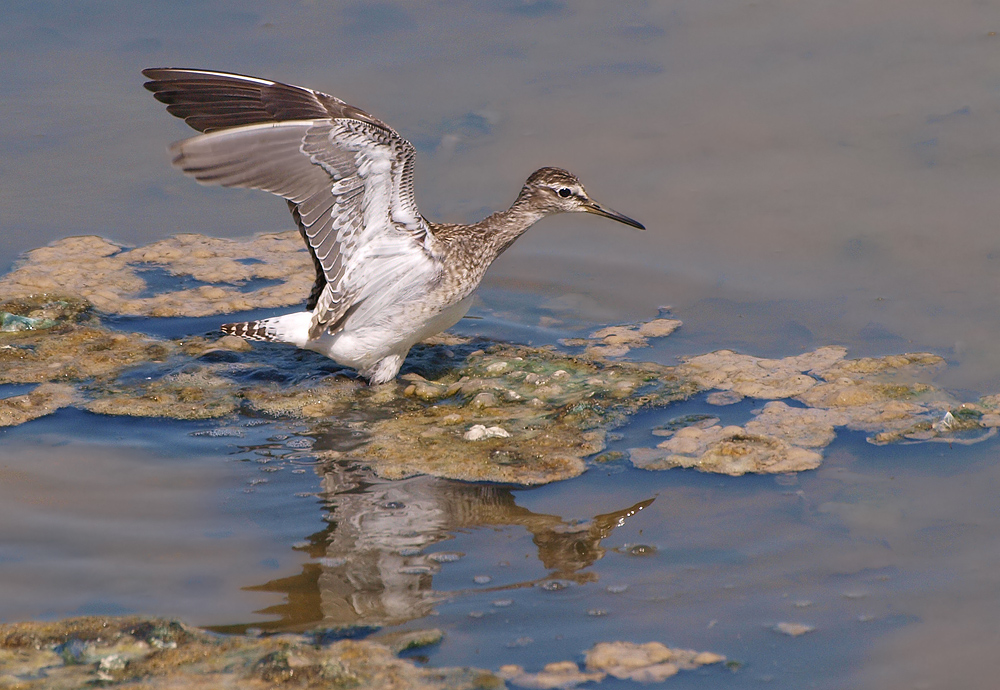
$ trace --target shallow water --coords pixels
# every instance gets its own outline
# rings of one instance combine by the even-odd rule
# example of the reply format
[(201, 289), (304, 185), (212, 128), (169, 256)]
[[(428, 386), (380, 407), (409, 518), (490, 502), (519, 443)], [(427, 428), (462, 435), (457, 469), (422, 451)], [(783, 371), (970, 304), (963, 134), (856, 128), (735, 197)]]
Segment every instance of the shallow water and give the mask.
[[(783, 2), (559, 3), (546, 2), (430, 3), (13, 3), (0, 21), (7, 66), (0, 78), (0, 270), (23, 251), (69, 235), (95, 232), (130, 246), (189, 230), (230, 237), (291, 227), (283, 203), (258, 193), (200, 188), (171, 169), (164, 147), (190, 133), (141, 88), (143, 66), (174, 65), (226, 69), (308, 85), (337, 94), (392, 124), (418, 147), (417, 197), (429, 218), (467, 222), (509, 203), (525, 175), (540, 165), (562, 165), (579, 174), (597, 199), (646, 223), (646, 234), (575, 215), (546, 220), (523, 238), (492, 268), (476, 308), (456, 330), (535, 345), (650, 316), (666, 305), (685, 327), (635, 357), (664, 363), (722, 347), (762, 356), (786, 356), (829, 344), (847, 345), (852, 356), (928, 350), (950, 360), (938, 382), (970, 399), (1000, 391), (995, 174), (1000, 165), (993, 129), (1000, 101), (995, 18), (983, 3)], [(540, 665), (578, 656), (597, 641), (621, 639), (716, 651), (743, 664), (734, 672), (710, 666), (669, 680), (676, 687), (993, 687), (990, 653), (997, 645), (998, 540), (996, 440), (969, 447), (935, 444), (874, 447), (857, 434), (841, 433), (820, 469), (793, 477), (718, 477), (677, 470), (649, 473), (615, 462), (563, 483), (526, 491), (424, 478), (385, 483), (348, 466), (319, 471), (288, 425), (235, 423), (227, 436), (206, 436), (218, 423), (120, 419), (66, 410), (0, 433), (0, 620), (138, 611), (229, 629), (380, 624), (443, 628), (446, 640), (427, 655), (430, 664)], [(698, 399), (635, 419), (612, 450), (650, 444), (649, 427), (705, 405)], [(121, 320), (122, 328), (164, 335), (206, 332), (211, 320)], [(751, 402), (723, 409), (726, 424), (746, 421)], [(774, 631), (779, 621), (816, 626), (797, 638)], [(612, 528), (625, 510), (654, 501)], [(4, 385), (1, 397), (26, 392)]]

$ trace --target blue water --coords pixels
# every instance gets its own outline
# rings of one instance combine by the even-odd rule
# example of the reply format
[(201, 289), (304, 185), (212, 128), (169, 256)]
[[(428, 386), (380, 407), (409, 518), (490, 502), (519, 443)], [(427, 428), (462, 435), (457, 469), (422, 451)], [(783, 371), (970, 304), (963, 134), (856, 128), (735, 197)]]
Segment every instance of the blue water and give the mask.
[[(672, 2), (305, 3), (219, 0), (136, 4), (113, 2), (10, 2), (0, 18), (5, 69), (0, 74), (0, 273), (22, 253), (66, 236), (95, 233), (132, 247), (184, 231), (231, 237), (292, 228), (285, 204), (262, 193), (200, 187), (170, 168), (167, 145), (192, 133), (142, 89), (141, 68), (167, 65), (232, 70), (330, 91), (391, 123), (418, 148), (417, 199), (428, 218), (467, 223), (508, 205), (531, 169), (556, 164), (577, 172), (595, 198), (647, 224), (646, 234), (579, 216), (546, 219), (500, 257), (460, 333), (538, 345), (656, 316), (664, 307), (685, 326), (629, 358), (667, 363), (722, 347), (761, 356), (787, 356), (825, 345), (844, 345), (853, 357), (912, 351), (935, 351), (950, 363), (938, 382), (968, 399), (1000, 390), (997, 248), (996, 28), (990, 4), (918, 0), (904, 12), (883, 3), (784, 3)], [(350, 465), (316, 466), (295, 425), (239, 418), (204, 423), (108, 417), (63, 410), (0, 435), (0, 620), (127, 612), (172, 616), (221, 629), (302, 629), (314, 625), (442, 627), (446, 639), (423, 654), (429, 664), (540, 666), (580, 655), (597, 641), (631, 639), (719, 652), (742, 664), (735, 673), (715, 666), (671, 678), (671, 687), (994, 688), (1000, 572), (997, 444), (871, 446), (857, 433), (841, 433), (818, 470), (792, 477), (712, 477), (691, 471), (643, 472), (616, 460), (558, 485), (522, 490), (419, 479), (387, 485)], [(655, 442), (648, 429), (682, 414), (711, 412), (734, 424), (747, 419), (756, 403), (710, 409), (700, 398), (667, 411), (642, 413), (611, 442), (612, 451)], [(167, 337), (211, 333), (223, 322), (273, 315), (280, 309), (196, 319), (110, 318), (113, 327)], [(602, 539), (578, 537), (590, 520), (654, 500)], [(334, 423), (320, 442), (349, 450), (356, 433)], [(779, 621), (813, 624), (816, 630), (795, 638), (773, 631)], [(465, 554), (431, 568), (419, 555), (442, 551)], [(31, 386), (3, 386), (0, 398), (31, 392)], [(279, 358), (262, 376), (283, 380)], [(335, 373), (316, 357), (317, 376)]]

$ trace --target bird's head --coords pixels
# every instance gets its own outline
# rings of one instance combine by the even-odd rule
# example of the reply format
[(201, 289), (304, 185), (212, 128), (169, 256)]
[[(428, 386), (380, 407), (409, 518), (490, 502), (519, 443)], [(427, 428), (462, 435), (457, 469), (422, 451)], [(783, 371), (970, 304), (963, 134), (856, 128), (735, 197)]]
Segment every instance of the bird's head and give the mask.
[(576, 176), (563, 169), (547, 167), (535, 171), (526, 181), (520, 195), (530, 207), (546, 214), (552, 214), (564, 212), (585, 212), (609, 218), (641, 230), (646, 229), (641, 223), (602, 205), (590, 198), (582, 184)]

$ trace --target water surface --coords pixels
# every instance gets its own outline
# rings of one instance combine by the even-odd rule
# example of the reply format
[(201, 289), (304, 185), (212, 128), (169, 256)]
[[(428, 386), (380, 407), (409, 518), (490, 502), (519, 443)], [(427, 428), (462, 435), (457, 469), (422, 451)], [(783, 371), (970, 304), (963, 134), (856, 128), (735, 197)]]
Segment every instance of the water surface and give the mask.
[[(827, 344), (846, 344), (852, 356), (923, 350), (943, 354), (951, 365), (938, 381), (970, 397), (1000, 391), (995, 182), (1000, 165), (995, 133), (1000, 103), (996, 18), (982, 2), (885, 2), (498, 2), (485, 3), (191, 2), (164, 3), (14, 2), (0, 20), (5, 69), (0, 79), (0, 270), (24, 251), (72, 234), (97, 233), (131, 247), (187, 230), (230, 237), (291, 227), (284, 204), (261, 193), (201, 188), (170, 169), (165, 147), (190, 132), (140, 87), (144, 66), (190, 66), (236, 71), (307, 85), (336, 94), (392, 124), (418, 148), (417, 198), (425, 215), (436, 220), (471, 221), (510, 203), (525, 176), (542, 164), (576, 171), (596, 199), (646, 223), (646, 234), (588, 217), (558, 217), (539, 224), (497, 262), (463, 331), (542, 345), (607, 324), (652, 317), (664, 305), (686, 326), (641, 357), (672, 364), (677, 356), (724, 348), (779, 357)], [(200, 625), (281, 629), (353, 623), (443, 627), (446, 641), (428, 655), (432, 664), (540, 665), (575, 656), (598, 640), (628, 639), (717, 651), (744, 664), (736, 674), (715, 669), (670, 679), (677, 687), (991, 687), (990, 652), (997, 645), (996, 445), (872, 447), (852, 434), (839, 438), (821, 469), (792, 478), (719, 478), (687, 472), (646, 473), (615, 464), (555, 486), (526, 491), (421, 479), (385, 484), (349, 467), (319, 469), (290, 455), (295, 428), (242, 426), (240, 437), (192, 436), (212, 425), (112, 419), (65, 411), (0, 434), (1, 620), (133, 612), (178, 616)], [(652, 498), (653, 502), (604, 535), (595, 516), (615, 515)], [(653, 418), (623, 430), (622, 448), (646, 443)], [(796, 639), (773, 631), (778, 621), (806, 622), (817, 629)], [(151, 321), (138, 329), (164, 333), (182, 326)], [(438, 551), (465, 555), (457, 560), (427, 560)]]

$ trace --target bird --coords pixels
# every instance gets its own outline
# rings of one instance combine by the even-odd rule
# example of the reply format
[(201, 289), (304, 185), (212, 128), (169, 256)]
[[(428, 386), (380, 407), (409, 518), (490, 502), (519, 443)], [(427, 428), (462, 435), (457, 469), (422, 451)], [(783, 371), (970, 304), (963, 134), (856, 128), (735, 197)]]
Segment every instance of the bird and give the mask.
[(249, 340), (286, 343), (327, 356), (339, 364), (355, 369), (372, 386), (394, 381), (411, 346), (454, 325), (468, 312), (475, 292), (490, 264), (538, 220), (562, 212), (584, 212), (602, 216), (644, 231), (644, 225), (593, 200), (575, 175), (556, 167), (539, 168), (528, 177), (511, 207), (470, 225), (432, 222), (419, 213), (414, 197), (414, 147), (387, 124), (336, 97), (312, 89), (234, 73), (184, 68), (152, 68), (143, 70), (146, 90), (200, 134), (171, 145), (172, 165), (201, 184), (262, 190), (285, 199), (311, 257), (316, 276), (304, 310), (266, 319), (221, 325), (222, 332)]

